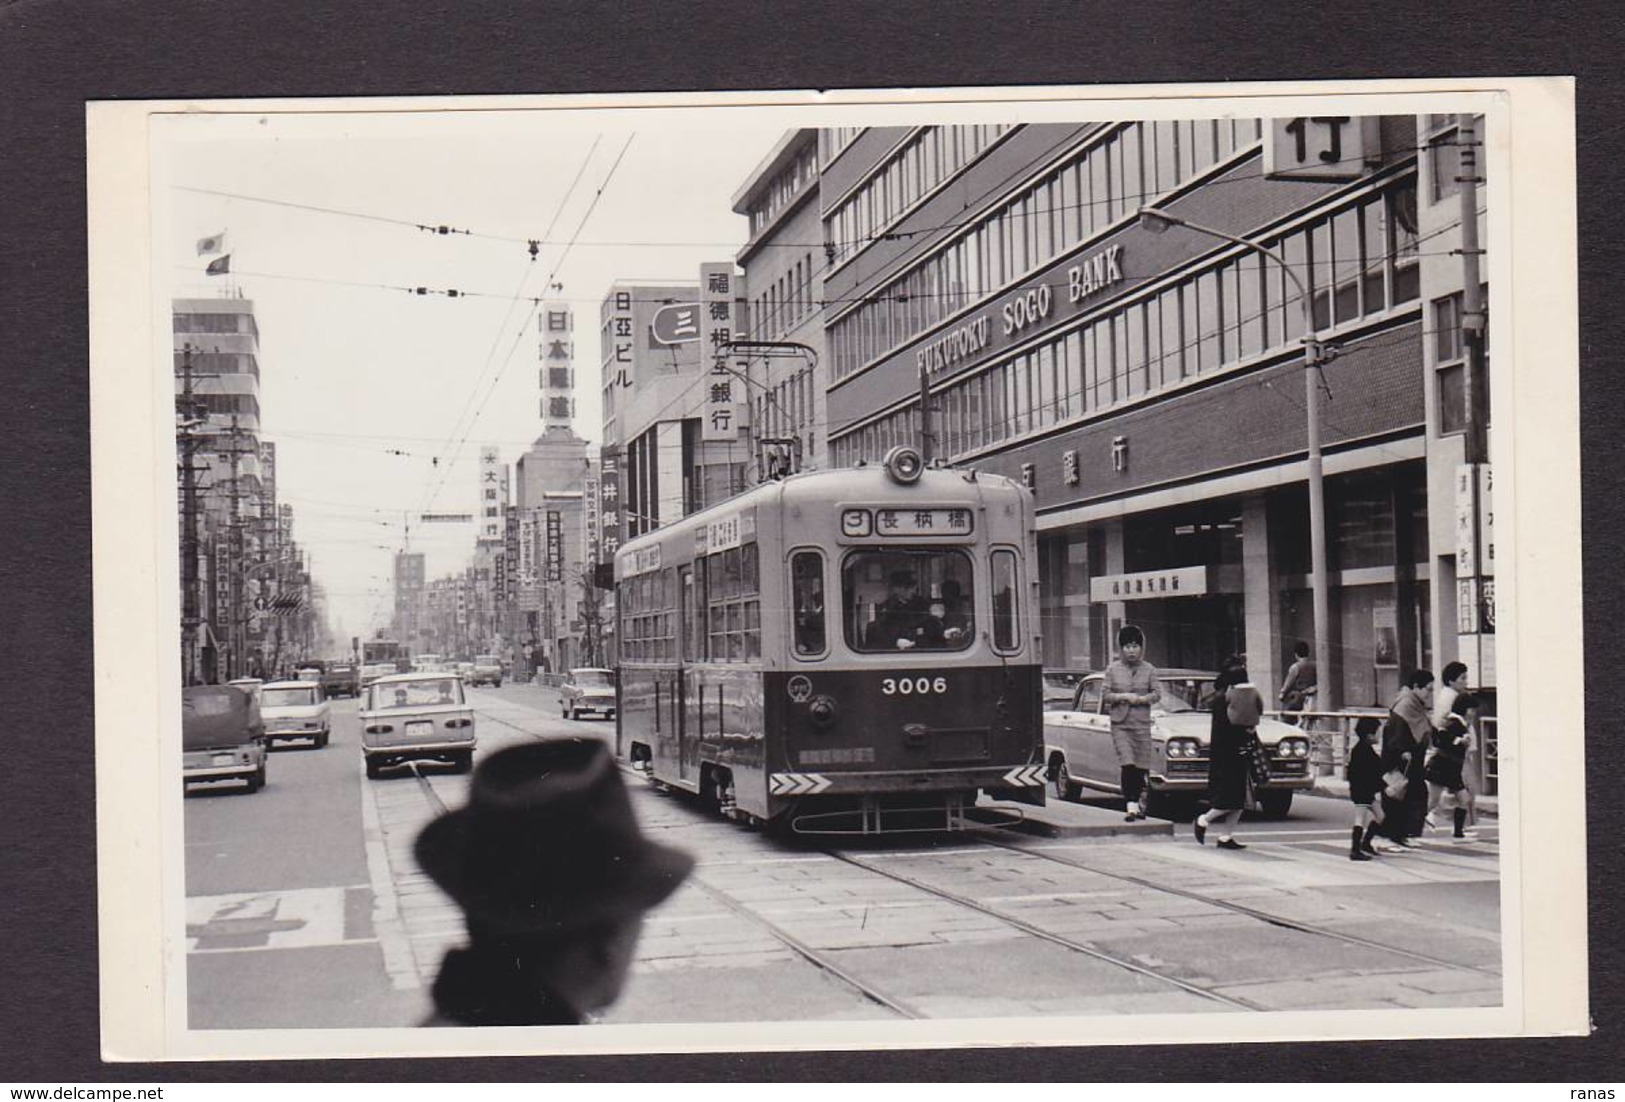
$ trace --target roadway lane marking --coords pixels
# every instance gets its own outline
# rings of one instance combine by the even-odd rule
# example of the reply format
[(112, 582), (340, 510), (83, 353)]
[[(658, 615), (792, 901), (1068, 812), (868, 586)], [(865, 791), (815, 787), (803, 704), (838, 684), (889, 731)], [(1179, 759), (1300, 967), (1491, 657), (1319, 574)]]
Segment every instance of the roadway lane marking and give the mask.
[(420, 990), (426, 984), (417, 962), (400, 908), (377, 803), (378, 791), (373, 781), (363, 779), (361, 793), (364, 846), (372, 896), (372, 921), (391, 985), (394, 990)]
[(371, 922), (357, 923), (351, 916), (357, 904), (354, 891), (371, 894), (370, 888), (333, 888), (299, 889), (186, 898), (187, 952), (196, 953), (303, 948), (373, 941)]

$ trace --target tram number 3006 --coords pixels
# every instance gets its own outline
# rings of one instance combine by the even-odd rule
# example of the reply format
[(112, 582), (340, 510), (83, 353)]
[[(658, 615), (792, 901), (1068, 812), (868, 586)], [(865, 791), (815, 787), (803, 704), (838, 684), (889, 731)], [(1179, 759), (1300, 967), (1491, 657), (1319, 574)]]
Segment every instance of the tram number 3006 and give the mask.
[(881, 683), (881, 691), (883, 695), (939, 694), (946, 693), (948, 688), (947, 678), (941, 676), (934, 678), (923, 677), (917, 678), (884, 678)]

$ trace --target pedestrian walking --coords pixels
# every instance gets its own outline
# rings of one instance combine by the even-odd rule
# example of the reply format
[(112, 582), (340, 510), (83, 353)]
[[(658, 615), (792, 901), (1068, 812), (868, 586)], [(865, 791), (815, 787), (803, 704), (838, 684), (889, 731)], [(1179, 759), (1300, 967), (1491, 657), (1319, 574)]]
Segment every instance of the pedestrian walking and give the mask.
[(1351, 837), (1350, 861), (1367, 861), (1377, 855), (1373, 839), (1384, 818), (1381, 796), (1384, 787), (1382, 759), (1375, 745), (1381, 726), (1376, 716), (1362, 716), (1356, 721), (1354, 732), (1356, 740), (1350, 751), (1346, 769), (1350, 800), (1356, 807)]
[(682, 851), (648, 840), (638, 827), (625, 786), (606, 745), (597, 739), (565, 738), (512, 746), (485, 759), (473, 776), (467, 805), (436, 818), (419, 834), (414, 851), (423, 870), (463, 909), (468, 945), (446, 953), (433, 988), (434, 1014), (423, 1024), (471, 1026), (580, 1024), (619, 996), (632, 961), (645, 912), (667, 898), (691, 871), (693, 859)]
[(1262, 712), (1262, 697), (1250, 682), (1245, 668), (1231, 660), (1216, 678), (1211, 705), (1208, 790), (1209, 810), (1198, 816), (1193, 823), (1194, 837), (1199, 844), (1205, 844), (1207, 830), (1221, 825), (1225, 828), (1215, 844), (1218, 849), (1245, 850), (1245, 845), (1235, 840), (1229, 825), (1238, 821), (1247, 801), (1251, 775), (1251, 759), (1257, 739), (1256, 725)]
[(1144, 659), (1144, 634), (1136, 625), (1124, 625), (1118, 632), (1119, 657), (1104, 672), (1102, 702), (1108, 711), (1113, 744), (1120, 764), (1120, 784), (1126, 801), (1125, 822), (1145, 818), (1146, 781), (1153, 763), (1151, 729), (1151, 707), (1159, 701), (1158, 673), (1155, 667)]
[(1454, 700), (1461, 694), (1467, 691), (1467, 680), (1468, 666), (1460, 661), (1451, 661), (1445, 665), (1440, 675), (1439, 687), (1434, 694), (1430, 718), (1435, 730), (1443, 728), (1448, 717), (1451, 713)]
[(1318, 684), (1318, 668), (1307, 643), (1300, 640), (1294, 646), (1294, 660), (1289, 667), (1279, 694), (1283, 712), (1282, 718), (1285, 722), (1296, 725), (1299, 721), (1298, 713), (1311, 708)]
[(1418, 669), (1408, 675), (1390, 711), (1383, 738), (1382, 761), (1385, 773), (1397, 771), (1404, 774), (1403, 791), (1386, 791), (1383, 797), (1384, 832), (1397, 846), (1409, 848), (1411, 838), (1421, 837), (1427, 805), (1425, 773), (1425, 754), (1431, 743), (1432, 725), (1429, 716), (1434, 678), (1431, 671)]
[(1464, 765), (1473, 740), (1472, 727), (1478, 704), (1477, 698), (1462, 692), (1453, 698), (1451, 710), (1434, 734), (1435, 751), (1427, 763), (1425, 773), (1429, 794), (1426, 822), (1428, 826), (1438, 828), (1434, 813), (1445, 796), (1450, 797), (1453, 815), (1453, 840), (1462, 843), (1476, 841), (1476, 832), (1467, 829), (1468, 820), (1475, 807), (1474, 795), (1464, 778)]

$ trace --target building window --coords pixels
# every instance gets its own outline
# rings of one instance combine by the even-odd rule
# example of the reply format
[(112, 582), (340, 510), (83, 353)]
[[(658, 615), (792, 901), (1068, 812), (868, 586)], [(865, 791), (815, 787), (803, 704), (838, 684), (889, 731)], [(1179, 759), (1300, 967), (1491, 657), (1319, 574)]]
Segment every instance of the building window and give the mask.
[(1465, 398), (1465, 365), (1459, 362), (1438, 369), (1436, 373), (1440, 436), (1465, 432), (1467, 425)]
[[(1249, 252), (1224, 259), (1149, 298), (1106, 309), (1081, 326), (951, 382), (938, 391), (940, 406), (950, 414), (943, 438), (945, 455), (958, 455), (1176, 385), (1184, 378), (1297, 347), (1305, 333), (1298, 281), (1288, 277), (1283, 265)], [(1306, 283), (1316, 307), (1316, 331), (1383, 314), (1418, 297), (1415, 227), (1393, 216), (1414, 200), (1414, 183), (1408, 181), (1383, 194), (1368, 196), (1280, 239), (1263, 243)], [(873, 432), (846, 434), (832, 444), (842, 464), (881, 458), (879, 444), (917, 413), (917, 403), (872, 423)], [(1458, 341), (1459, 318), (1437, 312), (1460, 307), (1435, 305), (1432, 323), (1438, 340)]]
[(1432, 136), (1427, 141), (1427, 159), (1431, 183), (1430, 202), (1438, 203), (1459, 193), (1460, 157), (1457, 142), (1458, 132), (1453, 128), (1446, 132)]

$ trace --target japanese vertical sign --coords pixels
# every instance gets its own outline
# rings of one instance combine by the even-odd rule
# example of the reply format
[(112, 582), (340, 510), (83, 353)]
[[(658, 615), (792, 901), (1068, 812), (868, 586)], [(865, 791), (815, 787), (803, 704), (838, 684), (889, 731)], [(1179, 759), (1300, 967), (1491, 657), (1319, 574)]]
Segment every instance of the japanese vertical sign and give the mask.
[(621, 501), (623, 493), (621, 464), (616, 449), (606, 445), (601, 451), (598, 486), (599, 498), (598, 517), (599, 521), (598, 558), (594, 561), (603, 562), (612, 561), (623, 537)]
[(743, 373), (742, 368), (731, 361), (729, 345), (735, 336), (734, 313), (734, 266), (732, 262), (701, 264), (701, 366), (708, 371), (704, 384), (704, 401), (701, 408), (702, 428), (701, 439), (708, 441), (732, 441), (737, 439), (741, 420), (742, 382), (735, 372)]
[(599, 485), (597, 479), (589, 475), (583, 485), (582, 562), (590, 566), (599, 561), (600, 521), (599, 517), (600, 503)]
[(1454, 534), (1456, 554), (1457, 601), (1457, 632), (1463, 635), (1494, 633), (1494, 542), (1491, 467), (1487, 464), (1461, 464), (1456, 468)]
[(501, 560), (504, 574), (504, 586), (502, 598), (507, 604), (516, 605), (518, 600), (520, 567), (520, 542), (518, 516), (515, 507), (511, 505), (505, 505), (503, 510), (505, 538), (504, 554)]
[(622, 387), (632, 386), (634, 360), (632, 298), (631, 292), (624, 290), (616, 290), (613, 295), (613, 310), (609, 318), (609, 340), (605, 355), (604, 379)]
[(519, 607), (521, 611), (537, 611), (540, 607), (537, 565), (537, 522), (535, 516), (523, 516), (519, 523), (519, 575), (518, 586)]
[(545, 429), (556, 426), (569, 427), (574, 413), (573, 382), (573, 314), (567, 302), (544, 302), (541, 309), (540, 386), (542, 395), (541, 414)]
[(547, 582), (560, 582), (563, 577), (563, 546), (561, 512), (553, 510), (548, 510), (545, 519), (546, 555), (545, 577)]
[(481, 448), (478, 475), (477, 504), (475, 514), (478, 542), (487, 544), (504, 542), (505, 532), (503, 508), (506, 502), (506, 468), (500, 461), (498, 448), (486, 446)]

